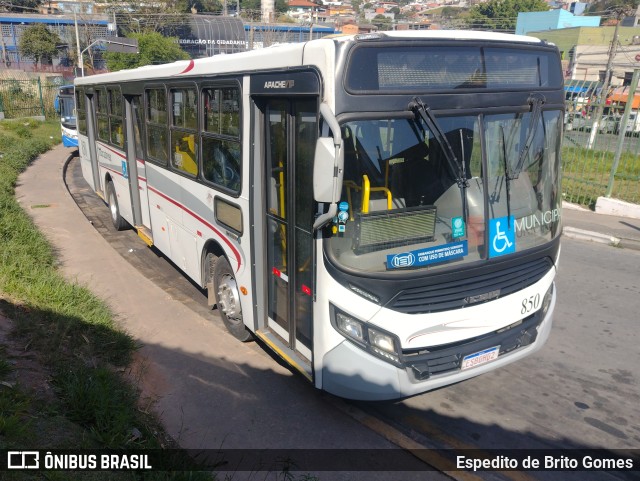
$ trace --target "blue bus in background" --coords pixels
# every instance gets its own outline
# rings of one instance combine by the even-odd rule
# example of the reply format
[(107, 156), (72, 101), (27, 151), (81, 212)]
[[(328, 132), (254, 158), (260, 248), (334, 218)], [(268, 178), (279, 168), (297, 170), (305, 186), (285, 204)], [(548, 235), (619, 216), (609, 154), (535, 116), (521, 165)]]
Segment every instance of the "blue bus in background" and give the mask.
[(66, 147), (78, 147), (78, 136), (76, 120), (76, 116), (74, 94), (74, 85), (64, 85), (59, 88), (54, 102), (54, 106), (61, 118), (61, 128), (63, 145)]

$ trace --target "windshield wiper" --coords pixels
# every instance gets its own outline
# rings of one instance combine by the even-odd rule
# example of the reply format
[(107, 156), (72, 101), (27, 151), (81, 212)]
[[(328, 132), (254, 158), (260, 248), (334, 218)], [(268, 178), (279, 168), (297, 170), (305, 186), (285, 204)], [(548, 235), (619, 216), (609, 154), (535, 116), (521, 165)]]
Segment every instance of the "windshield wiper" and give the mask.
[(501, 138), (502, 144), (502, 150), (505, 173), (504, 177), (505, 179), (505, 185), (507, 197), (507, 210), (508, 228), (511, 228), (510, 221), (511, 221), (510, 200), (510, 182), (511, 180), (509, 172), (509, 163), (507, 153), (506, 142), (504, 132), (504, 126), (500, 125)]
[(418, 115), (433, 134), (435, 139), (438, 143), (453, 174), (454, 174), (456, 183), (461, 190), (463, 218), (466, 224), (467, 218), (467, 207), (466, 190), (468, 183), (466, 176), (466, 168), (465, 163), (458, 160), (452, 147), (434, 115), (426, 104), (419, 97), (415, 97), (409, 104), (409, 109)]
[(420, 99), (416, 97), (409, 103), (409, 109), (418, 114), (434, 135), (434, 137), (439, 144), (450, 167), (455, 176), (456, 182), (460, 188), (464, 188), (468, 187), (464, 163), (459, 162), (452, 147), (433, 114), (428, 106)]
[(530, 95), (528, 102), (532, 109), (531, 117), (527, 132), (527, 136), (523, 148), (520, 152), (515, 169), (512, 171), (510, 167), (506, 171), (505, 175), (511, 180), (517, 179), (523, 168), (526, 157), (533, 143), (538, 126), (542, 111), (542, 106), (546, 101), (545, 96), (535, 93)]

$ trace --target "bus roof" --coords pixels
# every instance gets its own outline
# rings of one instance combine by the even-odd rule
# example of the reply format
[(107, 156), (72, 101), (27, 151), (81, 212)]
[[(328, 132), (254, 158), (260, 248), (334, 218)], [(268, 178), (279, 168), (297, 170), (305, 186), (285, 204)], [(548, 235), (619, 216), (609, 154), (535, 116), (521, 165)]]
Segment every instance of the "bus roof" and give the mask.
[(249, 70), (274, 69), (303, 65), (303, 53), (305, 45), (312, 44), (319, 46), (324, 43), (328, 46), (337, 43), (371, 39), (402, 39), (473, 40), (512, 43), (527, 43), (544, 44), (540, 39), (533, 37), (499, 33), (462, 30), (423, 30), (419, 31), (394, 31), (365, 34), (334, 35), (306, 42), (275, 45), (267, 48), (237, 53), (217, 55), (212, 57), (174, 62), (169, 64), (153, 65), (86, 77), (75, 78), (75, 85), (88, 85), (115, 82), (121, 82), (171, 77), (186, 78), (193, 76), (209, 74), (213, 72), (220, 73), (240, 72)]

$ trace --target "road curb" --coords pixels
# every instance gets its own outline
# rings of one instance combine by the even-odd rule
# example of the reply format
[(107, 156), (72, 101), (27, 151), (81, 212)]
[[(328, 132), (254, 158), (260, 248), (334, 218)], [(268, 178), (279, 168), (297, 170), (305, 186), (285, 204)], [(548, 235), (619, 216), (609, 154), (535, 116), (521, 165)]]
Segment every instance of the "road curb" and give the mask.
[(620, 242), (619, 241), (618, 247), (640, 251), (640, 240), (636, 239), (623, 238), (619, 238)]
[(563, 235), (571, 238), (605, 244), (617, 247), (621, 245), (621, 239), (611, 235), (603, 234), (597, 232), (580, 229), (572, 227), (565, 227), (563, 230)]
[(75, 150), (70, 153), (66, 158), (63, 164), (62, 171), (62, 179), (66, 189), (70, 193), (69, 187), (66, 179), (67, 177), (67, 172), (69, 164), (73, 158), (77, 157), (79, 155), (78, 150)]

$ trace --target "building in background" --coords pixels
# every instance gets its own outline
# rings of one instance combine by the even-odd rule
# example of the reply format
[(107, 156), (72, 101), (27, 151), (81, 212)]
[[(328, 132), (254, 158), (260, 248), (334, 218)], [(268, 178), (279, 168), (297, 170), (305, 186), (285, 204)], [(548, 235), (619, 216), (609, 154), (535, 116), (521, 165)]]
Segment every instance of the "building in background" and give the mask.
[(527, 35), (531, 32), (539, 32), (549, 30), (565, 29), (579, 27), (599, 27), (601, 20), (601, 16), (583, 16), (575, 15), (568, 11), (563, 9), (557, 9), (544, 12), (526, 12), (518, 14), (515, 33), (521, 35)]
[(204, 15), (190, 15), (185, 18), (185, 29), (179, 36), (179, 46), (193, 58), (199, 58), (222, 54), (236, 53), (247, 50), (248, 46), (244, 25), (239, 17)]
[[(7, 68), (17, 68), (25, 70), (35, 69), (34, 60), (21, 57), (18, 48), (20, 38), (27, 27), (34, 24), (44, 24), (60, 37), (61, 43), (58, 56), (52, 59), (51, 68), (72, 68), (76, 47), (76, 27), (73, 15), (54, 15), (18, 14), (2, 13), (0, 17), (0, 66)], [(85, 17), (79, 15), (77, 19), (78, 33), (81, 45), (88, 45), (96, 40), (113, 34), (106, 16), (96, 15)]]
[[(582, 81), (603, 81), (610, 49), (615, 29), (614, 25), (604, 27), (582, 27), (530, 32), (527, 34), (555, 44), (560, 50), (565, 70), (565, 78)], [(623, 85), (630, 77), (634, 68), (640, 68), (640, 27), (628, 27), (620, 26), (618, 30), (618, 44), (612, 65), (612, 85)]]
[[(0, 19), (0, 68), (15, 68), (28, 71), (36, 69), (54, 71), (72, 70), (77, 54), (74, 17), (77, 17), (79, 37), (82, 48), (101, 38), (117, 34), (113, 16), (105, 14), (86, 14), (87, 2), (51, 2), (51, 9), (68, 9), (76, 8), (85, 13), (48, 15), (32, 14), (1, 14)], [(332, 24), (319, 24), (311, 22), (304, 24), (244, 23), (240, 17), (192, 14), (184, 16), (181, 20), (184, 24), (184, 28), (178, 28), (173, 23), (180, 46), (193, 58), (199, 58), (222, 54), (226, 54), (278, 44), (301, 42), (330, 35), (338, 32)], [(61, 38), (61, 43), (58, 55), (49, 66), (39, 67), (30, 59), (21, 57), (18, 50), (19, 40), (27, 26), (43, 22)], [(104, 68), (104, 61), (100, 58), (104, 45), (98, 44), (85, 54), (85, 61), (90, 58), (90, 63), (98, 70)]]

